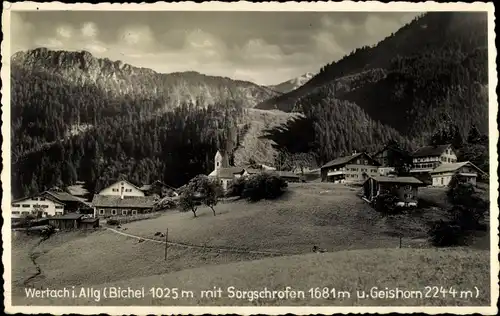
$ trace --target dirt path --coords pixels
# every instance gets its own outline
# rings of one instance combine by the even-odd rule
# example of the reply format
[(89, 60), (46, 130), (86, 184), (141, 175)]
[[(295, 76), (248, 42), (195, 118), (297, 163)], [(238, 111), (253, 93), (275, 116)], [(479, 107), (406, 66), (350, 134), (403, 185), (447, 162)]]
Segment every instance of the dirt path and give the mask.
[(42, 273), (40, 266), (37, 264), (36, 260), (37, 256), (34, 252), (39, 245), (43, 242), (49, 238), (50, 237), (42, 237), (30, 250), (29, 255), (30, 259), (35, 267), (37, 271), (37, 272), (23, 281), (24, 286), (28, 287), (29, 282), (33, 280), (35, 278), (41, 275)]
[[(286, 253), (267, 251), (260, 251), (248, 250), (237, 248), (216, 247), (188, 244), (184, 243), (172, 242), (169, 241), (168, 244), (170, 245), (187, 248), (202, 249), (208, 249), (217, 251), (221, 251), (237, 253), (254, 254), (270, 255), (279, 256), (294, 255), (299, 253)], [(130, 234), (108, 227), (106, 229), (115, 233), (135, 239), (153, 242), (161, 244), (165, 244), (165, 241), (157, 240), (149, 238), (142, 237)]]

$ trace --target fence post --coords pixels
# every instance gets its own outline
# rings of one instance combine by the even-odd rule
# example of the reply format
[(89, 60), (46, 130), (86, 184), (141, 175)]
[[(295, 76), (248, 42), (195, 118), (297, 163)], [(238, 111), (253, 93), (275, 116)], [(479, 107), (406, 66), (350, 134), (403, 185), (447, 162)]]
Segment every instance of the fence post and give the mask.
[(165, 238), (165, 259), (164, 259), (166, 262), (167, 258), (168, 242), (168, 229), (167, 227)]

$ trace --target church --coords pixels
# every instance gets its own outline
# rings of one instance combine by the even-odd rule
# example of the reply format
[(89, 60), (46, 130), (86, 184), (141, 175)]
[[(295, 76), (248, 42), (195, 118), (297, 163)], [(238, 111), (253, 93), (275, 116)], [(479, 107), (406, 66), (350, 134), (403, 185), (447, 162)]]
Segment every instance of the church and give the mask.
[(214, 161), (214, 169), (208, 176), (211, 178), (216, 178), (219, 180), (222, 187), (225, 192), (227, 190), (231, 181), (242, 176), (246, 174), (245, 168), (241, 167), (235, 167), (229, 165), (229, 158), (225, 152), (217, 151)]

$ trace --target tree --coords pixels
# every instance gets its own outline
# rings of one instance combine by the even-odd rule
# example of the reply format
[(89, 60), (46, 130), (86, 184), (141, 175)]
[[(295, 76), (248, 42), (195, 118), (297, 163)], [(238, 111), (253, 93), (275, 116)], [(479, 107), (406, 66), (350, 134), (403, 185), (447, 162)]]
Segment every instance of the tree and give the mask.
[(37, 204), (36, 203), (31, 211), (31, 212), (36, 219), (42, 218), (44, 213), (44, 210), (41, 205)]
[(179, 203), (181, 208), (181, 211), (192, 211), (194, 215), (194, 217), (197, 217), (196, 211), (199, 204), (197, 203), (194, 192), (189, 188), (185, 188), (185, 190), (183, 190), (183, 192), (180, 197)]
[(291, 155), (286, 149), (283, 149), (278, 151), (275, 155), (275, 157), (274, 161), (275, 161), (276, 170), (281, 171), (289, 170), (292, 168), (292, 164)]
[(315, 161), (315, 155), (312, 151), (307, 153), (296, 153), (289, 155), (289, 159), (291, 160), (290, 164), (291, 164), (293, 169), (298, 169), (300, 170), (302, 175), (304, 175), (304, 168), (313, 166)]

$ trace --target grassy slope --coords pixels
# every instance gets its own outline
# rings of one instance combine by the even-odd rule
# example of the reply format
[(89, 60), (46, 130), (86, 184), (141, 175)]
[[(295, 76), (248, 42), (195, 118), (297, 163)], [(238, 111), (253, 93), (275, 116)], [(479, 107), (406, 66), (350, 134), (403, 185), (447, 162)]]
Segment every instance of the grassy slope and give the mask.
[[(223, 264), (260, 259), (268, 255), (223, 252), (212, 249), (198, 249), (169, 246), (168, 261), (164, 262), (164, 245), (150, 242), (143, 242), (107, 231), (98, 231), (89, 235), (77, 232), (56, 234), (36, 248), (37, 261), (42, 273), (28, 284), (35, 287), (94, 286), (99, 284), (119, 282), (123, 285), (141, 284), (152, 285), (154, 280), (164, 280), (174, 283), (160, 283), (156, 285), (196, 286), (191, 282), (200, 280), (200, 286), (209, 287), (211, 283), (224, 285), (239, 284), (239, 279), (251, 286), (282, 284), (286, 281), (285, 275), (292, 273), (299, 276), (299, 285), (309, 285), (304, 281), (309, 277), (313, 278), (310, 285), (343, 287), (360, 281), (359, 286), (370, 285), (376, 278), (364, 280), (364, 272), (381, 269), (380, 277), (388, 282), (393, 279), (399, 286), (405, 285), (406, 271), (427, 265), (433, 266), (416, 274), (443, 272), (448, 280), (456, 279), (457, 269), (468, 269), (473, 256), (488, 257), (488, 253), (470, 249), (447, 254), (449, 250), (415, 249), (427, 244), (421, 238), (425, 236), (426, 221), (443, 216), (432, 212), (420, 212), (412, 216), (402, 215), (391, 218), (382, 218), (357, 196), (357, 190), (343, 185), (323, 183), (290, 184), (290, 193), (279, 202), (259, 202), (252, 205), (242, 201), (221, 204), (216, 207), (218, 215), (214, 217), (209, 209), (200, 209), (198, 218), (193, 218), (191, 213), (183, 213), (173, 210), (158, 218), (123, 225), (128, 233), (153, 238), (154, 233), (169, 228), (169, 241), (211, 246), (247, 248), (255, 250), (269, 250), (284, 253), (310, 254), (312, 245), (317, 245), (330, 251), (364, 249), (371, 249), (366, 252), (345, 252), (346, 255), (324, 254), (330, 259), (320, 263), (308, 254), (304, 257), (293, 256), (284, 260), (292, 262), (289, 266), (278, 260), (241, 266), (248, 271), (245, 278), (245, 272), (237, 272), (239, 265), (228, 267), (229, 277), (225, 278), (225, 268), (207, 267)], [(13, 284), (14, 304), (26, 303), (23, 299), (23, 281), (36, 272), (27, 255), (37, 239), (21, 239), (13, 241)], [(481, 278), (487, 278), (486, 269), (484, 261), (463, 277), (465, 284), (485, 284)], [(342, 271), (353, 271), (351, 266), (361, 273), (359, 277), (351, 275), (342, 276)], [(385, 260), (386, 256), (398, 256), (397, 265), (393, 266)], [(409, 252), (399, 248), (399, 233), (403, 234), (403, 248), (414, 248)], [(156, 276), (192, 268), (200, 268), (169, 276)], [(415, 262), (407, 263), (401, 260), (410, 256), (414, 257)], [(155, 276), (148, 281), (130, 279)], [(453, 268), (445, 268), (448, 261), (455, 263)], [(387, 275), (385, 268), (390, 267), (391, 272)], [(325, 284), (329, 280), (341, 283)], [(372, 248), (393, 248), (387, 250)], [(415, 241), (411, 237), (421, 237)], [(202, 273), (208, 280), (201, 278)], [(440, 260), (446, 261), (440, 266)]]
[(262, 163), (270, 165), (274, 165), (274, 155), (276, 151), (272, 146), (273, 142), (267, 139), (260, 139), (259, 137), (264, 135), (264, 131), (285, 123), (290, 119), (300, 116), (296, 113), (288, 113), (280, 111), (270, 111), (254, 109), (247, 109), (242, 122), (250, 125), (248, 131), (245, 135), (240, 146), (235, 153), (235, 165), (242, 165), (248, 163), (249, 159), (252, 158), (258, 163)]
[[(59, 299), (51, 301), (58, 304), (121, 305), (266, 305), (363, 305), (368, 306), (379, 305), (488, 305), (490, 299), (489, 286), (489, 252), (466, 249), (377, 249), (375, 250), (358, 250), (324, 254), (314, 254), (291, 256), (191, 269), (164, 275), (130, 279), (118, 282), (99, 285), (93, 288), (116, 286), (137, 289), (156, 286), (164, 288), (176, 287), (180, 290), (189, 290), (195, 293), (193, 298), (176, 300), (165, 298), (159, 299), (149, 296), (139, 299), (103, 299), (96, 303), (93, 299)], [(425, 286), (441, 286), (458, 290), (468, 290), (477, 285), (480, 294), (478, 298), (470, 299), (447, 298), (407, 299), (378, 299), (374, 298), (356, 299), (356, 290), (368, 291), (375, 286), (381, 289), (397, 287), (406, 290), (420, 290), (425, 292)], [(306, 292), (306, 298), (298, 300), (263, 299), (259, 301), (240, 300), (228, 298), (226, 290), (229, 285), (241, 290), (260, 290), (266, 287), (271, 290), (282, 290), (287, 286)], [(352, 293), (350, 299), (310, 299), (307, 292), (311, 287), (332, 288)], [(222, 298), (200, 298), (200, 291), (214, 288), (220, 286), (223, 290)], [(48, 304), (51, 300), (38, 300), (31, 303)]]

